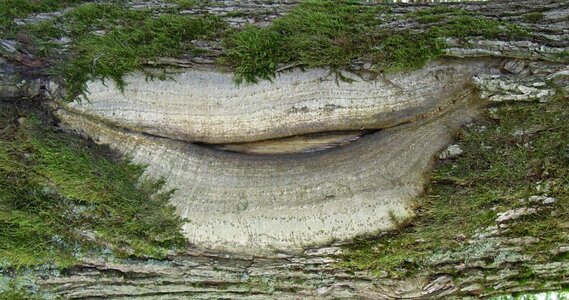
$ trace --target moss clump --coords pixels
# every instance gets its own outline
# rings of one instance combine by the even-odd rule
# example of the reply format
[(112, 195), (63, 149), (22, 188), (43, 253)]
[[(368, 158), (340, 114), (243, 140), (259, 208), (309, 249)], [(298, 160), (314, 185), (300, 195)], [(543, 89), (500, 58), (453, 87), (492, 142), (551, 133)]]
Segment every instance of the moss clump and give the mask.
[[(443, 5), (410, 13), (401, 17), (407, 21), (415, 20), (423, 24), (421, 29), (413, 30), (390, 29), (382, 27), (382, 20), (392, 19), (389, 6), (364, 4), (360, 1), (343, 0), (339, 1), (317, 0), (304, 1), (283, 17), (275, 20), (271, 26), (264, 28), (248, 26), (240, 30), (229, 29), (221, 19), (212, 15), (190, 16), (178, 14), (180, 10), (203, 5), (208, 1), (170, 0), (178, 6), (160, 11), (144, 10), (134, 10), (119, 2), (107, 3), (87, 3), (78, 5), (63, 16), (46, 22), (18, 27), (19, 34), (30, 35), (35, 42), (34, 52), (46, 57), (56, 67), (51, 70), (66, 79), (70, 98), (86, 92), (86, 82), (95, 79), (109, 79), (115, 81), (122, 89), (124, 74), (144, 68), (146, 62), (159, 56), (174, 57), (200, 54), (200, 50), (191, 42), (197, 40), (214, 41), (223, 36), (225, 52), (219, 62), (234, 71), (236, 82), (254, 82), (273, 78), (277, 71), (296, 66), (311, 68), (330, 68), (338, 74), (343, 70), (357, 71), (361, 62), (373, 63), (368, 71), (376, 75), (386, 72), (417, 68), (442, 55), (445, 45), (443, 37), (453, 37), (465, 40), (472, 37), (497, 38), (503, 36), (513, 38), (527, 34), (516, 26)], [(68, 45), (63, 47), (59, 41), (69, 39)]]
[(268, 28), (259, 28), (250, 26), (229, 35), (225, 41), (226, 51), (223, 62), (234, 69), (236, 82), (255, 82), (259, 79), (271, 79), (279, 67), (288, 64), (301, 65), (307, 67), (329, 67), (333, 69), (345, 68), (367, 48), (373, 41), (369, 40), (370, 36), (367, 30), (373, 28), (379, 24), (369, 7), (364, 7), (354, 1), (305, 1), (300, 4), (287, 15), (277, 20)]
[(534, 263), (552, 261), (550, 250), (569, 243), (569, 237), (566, 232), (569, 222), (569, 173), (569, 112), (566, 108), (569, 103), (568, 96), (562, 96), (548, 103), (534, 103), (500, 106), (493, 109), (488, 120), (477, 126), (463, 129), (459, 135), (459, 143), (465, 154), (455, 159), (439, 163), (431, 173), (431, 182), (425, 195), (417, 199), (417, 217), (406, 227), (395, 233), (373, 239), (363, 238), (347, 249), (342, 265), (357, 270), (368, 270), (378, 273), (385, 271), (399, 276), (429, 270), (428, 259), (437, 253), (460, 251), (469, 245), (465, 241), (471, 238), (475, 231), (495, 224), (496, 213), (526, 205), (519, 200), (545, 193), (556, 198), (557, 202), (545, 212), (520, 218), (510, 226), (504, 237), (515, 237), (530, 236), (539, 238), (539, 242), (524, 247), (523, 253), (534, 256)]
[[(77, 137), (59, 132), (39, 120), (35, 114), (18, 112), (15, 107), (1, 107), (0, 116), (0, 268), (5, 269), (15, 269), (46, 264), (58, 267), (64, 267), (74, 263), (77, 256), (91, 252), (111, 251), (118, 257), (139, 256), (161, 258), (171, 248), (185, 245), (185, 240), (179, 232), (181, 220), (174, 215), (174, 208), (167, 204), (169, 193), (158, 193), (162, 183), (147, 180), (138, 182), (144, 168), (123, 160), (115, 159), (109, 150), (85, 141)], [(15, 120), (23, 114), (27, 117), (20, 126)]]
[(199, 7), (203, 7), (207, 5), (210, 5), (209, 0), (167, 0), (167, 2), (176, 4), (178, 9), (183, 9), (181, 10), (187, 9), (191, 9)]
[(485, 17), (472, 12), (461, 9), (451, 8), (447, 6), (436, 6), (429, 9), (420, 10), (406, 14), (406, 18), (412, 20), (428, 25), (429, 35), (437, 37), (451, 37), (463, 39), (471, 37), (497, 38), (503, 36), (509, 39), (515, 39), (524, 37), (528, 35), (527, 30), (516, 25), (506, 22)]
[(52, 299), (56, 298), (48, 293), (44, 292), (38, 290), (38, 286), (34, 284), (34, 280), (27, 276), (21, 276), (15, 278), (11, 276), (4, 276), (0, 269), (0, 300), (31, 300)]
[(435, 39), (427, 35), (415, 34), (407, 31), (403, 33), (387, 35), (377, 46), (372, 47), (364, 56), (380, 65), (376, 71), (387, 72), (410, 69), (417, 69), (421, 67), (426, 63), (442, 55), (445, 44), (442, 40)]
[(567, 51), (560, 52), (555, 54), (555, 58), (560, 62), (569, 62), (569, 50)]
[[(73, 43), (72, 54), (73, 59), (67, 60), (63, 67), (62, 72), (67, 81), (71, 94), (76, 95), (86, 90), (85, 81), (96, 79), (113, 79), (121, 89), (124, 85), (123, 78), (125, 74), (142, 68), (146, 61), (154, 59), (159, 56), (195, 55), (199, 52), (190, 41), (210, 38), (225, 26), (217, 17), (191, 17), (166, 14), (154, 18), (149, 11), (135, 11), (116, 4), (89, 4), (81, 6), (67, 15), (64, 19), (63, 26), (72, 30)], [(105, 30), (103, 34), (95, 32), (98, 30)]]
[(519, 38), (527, 34), (525, 30), (517, 26), (496, 20), (488, 19), (481, 17), (466, 15), (458, 15), (448, 19), (444, 25), (440, 26), (434, 26), (430, 28), (431, 34), (435, 36), (444, 37), (452, 37), (464, 39), (468, 37), (473, 37), (496, 38), (502, 35), (506, 36), (511, 39)]
[(535, 300), (544, 299), (569, 300), (569, 292), (566, 290), (563, 291), (555, 292), (548, 292), (533, 294), (528, 294), (521, 292), (514, 294), (515, 295), (501, 296), (490, 298), (493, 300)]
[(523, 15), (523, 19), (528, 22), (531, 23), (537, 23), (543, 20), (544, 18), (544, 14), (540, 12), (536, 12), (534, 13), (530, 13)]
[(38, 300), (42, 299), (42, 298), (25, 291), (15, 290), (9, 290), (11, 291), (0, 292), (0, 300)]
[(41, 13), (54, 11), (85, 1), (83, 0), (0, 0), (0, 32), (7, 34), (16, 28), (15, 19), (19, 18), (23, 18), (33, 13)]
[(406, 14), (406, 17), (416, 21), (420, 23), (424, 23), (426, 24), (431, 23), (442, 22), (450, 18), (458, 16), (471, 16), (475, 15), (474, 13), (461, 9), (450, 8), (450, 7), (444, 5), (440, 5), (429, 9), (419, 10), (412, 12)]
[(283, 47), (283, 42), (278, 33), (269, 30), (253, 27), (247, 27), (245, 30), (234, 35), (228, 43), (227, 57), (233, 62), (236, 74), (235, 79), (240, 83), (244, 81), (251, 82), (257, 82), (258, 79), (270, 79), (276, 71), (281, 60), (281, 57), (285, 55)]
[(270, 27), (265, 28), (247, 27), (240, 31), (229, 34), (225, 40), (226, 52), (221, 62), (230, 66), (234, 70), (236, 82), (255, 82), (261, 79), (271, 79), (279, 69), (289, 66), (316, 67), (323, 67), (335, 70), (355, 70), (354, 61), (369, 61), (373, 63), (372, 73), (380, 73), (420, 67), (429, 61), (440, 56), (445, 45), (442, 37), (453, 37), (463, 39), (480, 36), (488, 38), (495, 38), (503, 35), (511, 38), (522, 36), (525, 32), (517, 26), (475, 15), (472, 13), (441, 6), (407, 14), (404, 18), (417, 20), (427, 25), (426, 29), (415, 31), (387, 29), (381, 27), (380, 14), (388, 11), (387, 6), (369, 6), (356, 1), (307, 1), (302, 3), (285, 16), (274, 21)]
[[(70, 98), (86, 93), (86, 82), (95, 79), (109, 79), (115, 81), (121, 89), (124, 85), (123, 76), (130, 72), (142, 69), (146, 62), (161, 57), (173, 57), (185, 55), (197, 55), (201, 51), (191, 43), (196, 40), (205, 40), (212, 39), (224, 29), (226, 25), (220, 18), (211, 15), (199, 16), (187, 16), (164, 12), (157, 14), (151, 10), (136, 10), (119, 3), (86, 3), (77, 6), (61, 17), (37, 24), (27, 25), (20, 28), (21, 33), (34, 37), (36, 49), (40, 50), (54, 66), (51, 71), (65, 79)], [(61, 46), (54, 42), (65, 37), (70, 40), (66, 53), (59, 53)]]

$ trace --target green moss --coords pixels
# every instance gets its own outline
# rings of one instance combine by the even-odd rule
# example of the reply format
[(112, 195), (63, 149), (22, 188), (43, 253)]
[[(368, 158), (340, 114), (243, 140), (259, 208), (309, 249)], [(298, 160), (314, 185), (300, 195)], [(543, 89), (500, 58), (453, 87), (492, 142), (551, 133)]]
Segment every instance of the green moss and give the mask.
[(513, 24), (498, 20), (492, 19), (461, 9), (451, 8), (447, 6), (441, 5), (428, 9), (420, 10), (406, 14), (405, 17), (416, 21), (420, 23), (430, 24), (430, 35), (438, 37), (451, 37), (465, 39), (468, 37), (473, 37), (496, 38), (504, 35), (510, 39), (515, 39), (525, 37), (528, 33), (525, 29)]
[(11, 290), (10, 291), (0, 292), (0, 300), (36, 300), (42, 299), (41, 297), (37, 296), (36, 296), (25, 291)]
[(37, 285), (34, 284), (33, 280), (26, 276), (4, 276), (0, 269), (0, 300), (29, 300), (52, 299), (59, 299), (51, 295), (44, 292), (39, 291)]
[(261, 28), (251, 27), (247, 27), (242, 31), (233, 35), (231, 40), (227, 42), (228, 49), (226, 53), (231, 60), (235, 62), (234, 66), (236, 74), (235, 80), (239, 83), (243, 81), (251, 82), (255, 82), (259, 79), (270, 79), (276, 71), (281, 58), (285, 55), (283, 47), (283, 42), (278, 34), (273, 31)]
[[(115, 3), (88, 3), (79, 5), (61, 17), (36, 24), (27, 25), (20, 28), (20, 32), (33, 37), (38, 54), (44, 55), (52, 64), (51, 72), (64, 78), (66, 82), (70, 99), (86, 92), (86, 82), (95, 79), (108, 79), (117, 83), (120, 88), (124, 87), (123, 76), (127, 73), (142, 69), (145, 63), (160, 57), (172, 57), (198, 54), (202, 51), (193, 46), (192, 41), (212, 39), (227, 27), (220, 18), (211, 15), (197, 16), (186, 16), (162, 12), (158, 16), (151, 10), (134, 10), (119, 2)], [(61, 46), (53, 42), (64, 37), (70, 39), (69, 49), (62, 57), (58, 51)]]
[(537, 23), (544, 19), (544, 14), (540, 12), (534, 12), (536, 13), (531, 13), (523, 15), (524, 20), (530, 23)]
[(40, 13), (56, 11), (64, 8), (85, 1), (83, 0), (0, 0), (0, 32), (6, 34), (16, 28), (15, 19), (27, 17), (29, 15), (35, 13)]
[(440, 56), (445, 45), (443, 41), (419, 34), (415, 34), (408, 32), (396, 34), (386, 34), (386, 37), (366, 55), (378, 64), (378, 68), (383, 72), (387, 72), (394, 71), (420, 68), (428, 62)]
[(342, 265), (357, 270), (367, 270), (377, 273), (384, 271), (401, 276), (430, 268), (427, 262), (434, 254), (464, 249), (468, 245), (463, 241), (468, 239), (478, 230), (495, 224), (496, 213), (526, 205), (519, 200), (538, 194), (537, 185), (549, 187), (548, 194), (556, 198), (557, 202), (542, 213), (521, 218), (511, 225), (504, 236), (509, 237), (531, 236), (539, 238), (539, 242), (525, 246), (523, 253), (533, 255), (536, 263), (540, 260), (547, 261), (552, 259), (550, 250), (569, 243), (566, 229), (569, 225), (569, 169), (569, 124), (568, 97), (561, 95), (556, 100), (548, 103), (535, 103), (499, 106), (492, 113), (492, 118), (475, 127), (465, 128), (459, 135), (459, 143), (465, 154), (451, 161), (443, 161), (432, 171), (427, 193), (417, 200), (417, 217), (411, 221), (411, 225), (395, 233), (375, 239), (363, 238), (347, 249)]
[(255, 82), (260, 79), (269, 79), (274, 77), (277, 71), (292, 66), (329, 68), (336, 71), (343, 70), (355, 71), (354, 61), (369, 61), (373, 63), (372, 73), (380, 73), (421, 67), (429, 61), (442, 55), (444, 46), (443, 37), (453, 37), (465, 40), (472, 37), (496, 38), (502, 36), (517, 38), (526, 34), (524, 30), (511, 24), (482, 17), (466, 11), (440, 6), (408, 14), (405, 18), (415, 19), (422, 23), (429, 24), (427, 30), (422, 32), (400, 31), (382, 29), (379, 15), (389, 10), (384, 6), (369, 6), (356, 1), (307, 1), (302, 3), (282, 18), (276, 19), (270, 27), (263, 28), (247, 27), (240, 31), (227, 35), (225, 42), (226, 50), (224, 58), (220, 61), (234, 70), (236, 82)]
[(264, 293), (273, 293), (275, 290), (275, 282), (273, 278), (266, 276), (250, 276), (248, 279), (248, 285), (251, 290), (256, 290), (260, 291)]
[(463, 38), (474, 36), (474, 37), (479, 36), (487, 38), (495, 38), (504, 32), (501, 22), (484, 18), (471, 16), (459, 16), (451, 19), (443, 26), (435, 26), (431, 28), (431, 32), (436, 35), (439, 36)]
[[(390, 15), (388, 6), (364, 4), (360, 1), (339, 1), (317, 0), (303, 1), (283, 17), (275, 20), (271, 26), (264, 28), (247, 26), (240, 30), (227, 29), (226, 25), (220, 18), (209, 15), (195, 16), (177, 15), (180, 10), (205, 5), (207, 1), (170, 0), (178, 4), (177, 8), (160, 11), (160, 15), (150, 10), (134, 10), (119, 2), (113, 3), (89, 3), (78, 5), (62, 17), (38, 24), (28, 25), (18, 28), (20, 33), (32, 36), (35, 43), (35, 52), (46, 57), (53, 65), (52, 72), (63, 77), (67, 83), (70, 99), (86, 92), (86, 82), (95, 79), (108, 79), (117, 83), (120, 89), (124, 86), (123, 76), (127, 73), (144, 68), (146, 62), (161, 56), (175, 57), (199, 54), (200, 50), (192, 45), (195, 40), (214, 40), (222, 36), (226, 51), (218, 62), (234, 71), (236, 82), (254, 82), (273, 78), (276, 72), (292, 67), (329, 68), (341, 77), (341, 70), (358, 71), (357, 63), (372, 62), (371, 73), (377, 75), (386, 72), (417, 68), (442, 55), (445, 46), (443, 37), (454, 37), (466, 41), (471, 37), (497, 38), (502, 37), (515, 38), (527, 34), (523, 29), (504, 22), (483, 17), (470, 12), (441, 5), (407, 14), (403, 18), (412, 19), (427, 25), (427, 31), (417, 32), (381, 28), (381, 20)], [(69, 50), (61, 51), (61, 46), (56, 41), (63, 37), (70, 38)], [(7, 19), (23, 13), (6, 14)]]
[(449, 7), (445, 5), (441, 5), (428, 9), (418, 10), (407, 14), (406, 17), (415, 20), (420, 23), (426, 23), (424, 24), (432, 23), (441, 22), (446, 20), (455, 16), (474, 15), (474, 13), (461, 9), (457, 9)]
[(362, 50), (370, 44), (364, 31), (378, 24), (378, 22), (368, 9), (353, 1), (307, 1), (302, 3), (283, 18), (278, 19), (268, 28), (247, 27), (242, 30), (229, 35), (225, 40), (226, 52), (222, 62), (234, 69), (236, 81), (255, 82), (259, 79), (268, 79), (273, 77), (277, 69), (287, 64), (301, 65), (307, 67), (329, 67), (333, 69), (345, 68), (350, 64), (351, 60), (359, 56)]
[(556, 57), (558, 61), (563, 62), (569, 62), (569, 51), (564, 51), (555, 54), (555, 59)]
[(136, 24), (141, 24), (146, 18), (150, 17), (151, 10), (134, 10), (128, 9), (125, 5), (114, 3), (85, 3), (66, 13), (62, 18), (58, 19), (59, 25), (63, 27), (70, 37), (75, 38), (97, 31), (105, 31), (112, 30), (118, 27), (131, 27)]
[(27, 126), (17, 126), (14, 120), (18, 117), (16, 108), (3, 107), (0, 117), (0, 253), (3, 268), (20, 268), (45, 264), (63, 267), (73, 264), (77, 256), (95, 250), (111, 249), (118, 257), (137, 256), (162, 258), (169, 248), (185, 245), (185, 241), (179, 232), (181, 220), (174, 215), (174, 209), (167, 204), (169, 193), (158, 193), (162, 183), (145, 180), (139, 183), (143, 168), (123, 160), (113, 159), (110, 150), (86, 142), (79, 138), (55, 131), (41, 122), (32, 114), (25, 115), (31, 120)]
[[(65, 27), (73, 29), (74, 44), (72, 51), (74, 58), (67, 61), (63, 66), (62, 72), (72, 95), (79, 94), (86, 90), (85, 81), (96, 79), (110, 79), (116, 82), (121, 89), (124, 85), (123, 78), (125, 74), (142, 68), (145, 62), (154, 59), (159, 56), (167, 57), (197, 54), (198, 50), (192, 45), (190, 41), (211, 37), (224, 28), (224, 24), (217, 18), (212, 16), (202, 17), (192, 17), (167, 14), (152, 18), (150, 11), (135, 11), (118, 5), (104, 4), (88, 4), (80, 7), (69, 14), (64, 20)], [(93, 30), (105, 30), (104, 34), (98, 34)]]
[(533, 294), (520, 292), (513, 295), (503, 296), (499, 296), (490, 299), (494, 300), (536, 300), (540, 299), (551, 300), (569, 300), (569, 292), (565, 291), (557, 291), (555, 292), (548, 292)]
[(196, 8), (203, 7), (207, 5), (210, 5), (210, 1), (206, 0), (167, 0), (167, 2), (174, 3), (178, 6), (177, 8), (181, 10), (184, 10)]

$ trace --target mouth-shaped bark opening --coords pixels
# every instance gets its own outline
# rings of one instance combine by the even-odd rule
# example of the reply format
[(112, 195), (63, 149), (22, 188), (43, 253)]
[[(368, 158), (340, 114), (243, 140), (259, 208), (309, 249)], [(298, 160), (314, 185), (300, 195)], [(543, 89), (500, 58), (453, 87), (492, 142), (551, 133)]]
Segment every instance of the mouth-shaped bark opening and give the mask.
[(134, 162), (147, 165), (146, 176), (166, 179), (166, 189), (175, 189), (171, 199), (180, 216), (188, 219), (182, 230), (191, 243), (200, 247), (232, 251), (261, 252), (272, 249), (291, 250), (393, 228), (392, 216), (407, 217), (411, 215), (411, 200), (421, 193), (425, 174), (431, 167), (438, 152), (451, 143), (455, 130), (474, 119), (482, 103), (471, 83), (472, 75), (495, 68), (499, 63), (491, 60), (472, 63), (452, 61), (432, 64), (421, 70), (387, 76), (369, 81), (337, 82), (322, 70), (290, 72), (269, 82), (248, 86), (235, 86), (227, 74), (195, 70), (176, 75), (174, 81), (147, 82), (136, 74), (127, 79), (128, 84), (124, 93), (99, 83), (92, 83), (90, 102), (77, 102), (65, 105), (58, 112), (62, 124), (79, 131), (132, 157)]
[(199, 145), (206, 147), (210, 147), (218, 150), (249, 154), (262, 155), (279, 155), (288, 154), (309, 153), (323, 151), (337, 147), (341, 147), (358, 140), (369, 134), (376, 132), (378, 130), (362, 130), (360, 131), (341, 131), (314, 133), (289, 137), (254, 142), (242, 143), (218, 144), (220, 145), (199, 143)]
[[(284, 155), (308, 153), (323, 151), (339, 147), (345, 146), (369, 135), (377, 133), (378, 131), (405, 125), (422, 120), (434, 118), (440, 114), (445, 113), (463, 97), (472, 93), (471, 89), (467, 88), (462, 95), (457, 95), (449, 101), (443, 103), (439, 106), (420, 114), (408, 116), (400, 119), (400, 123), (387, 123), (386, 127), (366, 130), (362, 128), (361, 130), (330, 131), (310, 133), (280, 138), (238, 143), (214, 144), (199, 142), (193, 143), (201, 146), (223, 151), (256, 155)], [(400, 112), (394, 111), (394, 115)]]
[(119, 89), (97, 82), (89, 83), (89, 101), (71, 103), (67, 108), (99, 118), (108, 123), (134, 131), (190, 142), (197, 142), (209, 144), (226, 144), (256, 142), (321, 132), (372, 130), (387, 128), (412, 121), (420, 116), (435, 112), (469, 88), (472, 74), (486, 67), (487, 63), (473, 62), (469, 64), (450, 60), (444, 64), (435, 65), (416, 71), (379, 77), (374, 80), (365, 80), (353, 74), (345, 74), (354, 82), (342, 82), (327, 70), (315, 69), (304, 72), (296, 71), (284, 73), (271, 82), (236, 86), (231, 75), (208, 70), (202, 71), (197, 70), (173, 75), (170, 81), (147, 81), (144, 74), (134, 74), (125, 78), (127, 85), (123, 93)]

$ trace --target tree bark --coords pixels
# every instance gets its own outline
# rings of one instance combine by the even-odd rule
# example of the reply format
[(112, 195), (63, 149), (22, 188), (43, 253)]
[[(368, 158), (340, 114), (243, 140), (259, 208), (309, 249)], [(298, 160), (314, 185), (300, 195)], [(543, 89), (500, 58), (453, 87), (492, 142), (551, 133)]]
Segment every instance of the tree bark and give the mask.
[[(518, 244), (533, 243), (526, 238), (513, 239), (499, 236), (475, 241), (475, 245), (485, 247), (476, 257), (465, 258), (469, 253), (459, 253), (432, 263), (439, 270), (435, 273), (418, 271), (412, 278), (352, 272), (339, 266), (342, 249), (337, 245), (320, 247), (299, 252), (246, 255), (220, 250), (198, 250), (191, 248), (164, 261), (121, 260), (112, 263), (90, 258), (59, 276), (49, 275), (36, 280), (41, 287), (69, 299), (113, 298), (152, 299), (159, 297), (163, 299), (257, 299), (276, 298), (283, 299), (336, 298), (384, 299), (407, 298), (428, 299), (438, 297), (482, 296), (540, 289), (559, 289), (569, 283), (565, 275), (569, 269), (567, 262), (540, 261), (521, 255), (500, 264), (490, 263), (490, 258)], [(485, 62), (492, 66), (467, 74), (471, 92), (488, 102), (543, 100), (554, 95), (555, 91), (547, 83), (552, 81), (566, 90), (569, 71), (565, 63), (559, 60), (559, 54), (567, 51), (569, 44), (569, 3), (560, 0), (536, 1), (500, 1), (444, 4), (451, 7), (474, 11), (489, 18), (521, 24), (532, 29), (532, 36), (523, 41), (477, 39), (465, 44), (450, 39), (442, 64), (451, 61), (461, 64), (460, 71), (475, 62)], [(5, 45), (2, 55), (7, 59), (1, 62), (0, 99), (31, 97), (46, 93), (51, 97), (61, 92), (36, 64), (26, 64), (26, 54), (18, 53)], [(261, 1), (244, 1), (221, 6), (202, 7), (185, 12), (198, 15), (206, 12), (220, 15), (236, 28), (250, 22), (257, 26), (266, 26), (275, 18), (283, 15), (293, 7), (296, 1), (280, 1), (276, 3)], [(125, 130), (113, 141), (117, 148), (136, 148), (136, 144), (121, 144), (128, 136), (151, 141), (167, 138), (195, 141), (196, 137), (177, 130), (153, 132), (148, 124), (132, 124), (132, 120), (110, 118), (106, 122), (123, 126)], [(215, 60), (224, 50), (219, 40), (200, 45), (210, 53), (206, 56), (185, 59), (160, 58), (146, 63), (150, 66), (187, 68), (191, 73), (195, 70), (216, 70)], [(81, 129), (94, 138), (102, 128), (74, 113), (74, 109), (81, 110), (85, 107), (59, 108), (59, 117), (71, 127)], [(408, 20), (388, 22), (381, 26), (421, 32), (425, 25)], [(395, 16), (409, 12), (429, 8), (435, 4), (392, 5)], [(534, 282), (518, 283), (515, 276), (524, 270), (531, 270), (538, 275)], [(259, 135), (248, 140), (257, 140), (306, 133), (292, 130), (282, 134), (273, 132), (267, 136)], [(544, 19), (537, 23), (527, 23), (522, 16), (533, 12), (543, 13)], [(354, 129), (350, 128), (326, 127), (332, 123), (327, 119), (316, 131)], [(427, 156), (432, 156), (443, 148), (450, 136), (445, 136), (445, 143), (434, 146)], [(237, 139), (203, 140), (209, 143), (246, 141), (241, 137)], [(235, 18), (226, 14), (232, 11), (242, 11), (246, 16)], [(347, 173), (341, 170), (330, 175), (339, 180)], [(365, 62), (353, 62), (355, 68), (364, 68)], [(329, 170), (314, 165), (315, 172)], [(153, 5), (134, 1), (133, 6)], [(420, 170), (421, 175), (430, 167), (430, 163)], [(566, 253), (569, 248), (559, 248), (558, 253)], [(460, 274), (458, 279), (447, 275), (456, 273)], [(453, 128), (465, 123), (463, 118)], [(164, 161), (158, 161), (154, 167), (163, 165)], [(141, 136), (149, 133), (160, 137)], [(384, 124), (375, 129), (390, 127)], [(221, 137), (219, 133), (209, 137)], [(326, 160), (334, 168), (334, 162)], [(89, 112), (89, 107), (80, 113)], [(421, 157), (423, 162), (430, 157)], [(420, 135), (412, 135), (409, 140)]]

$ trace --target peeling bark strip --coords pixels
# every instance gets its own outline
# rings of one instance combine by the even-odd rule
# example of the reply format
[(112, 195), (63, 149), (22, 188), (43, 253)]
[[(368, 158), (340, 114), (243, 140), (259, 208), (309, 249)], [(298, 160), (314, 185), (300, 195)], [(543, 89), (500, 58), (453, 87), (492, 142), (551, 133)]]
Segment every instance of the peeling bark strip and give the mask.
[[(246, 256), (210, 251), (190, 251), (167, 261), (122, 261), (114, 263), (88, 259), (83, 265), (71, 269), (63, 276), (45, 276), (37, 281), (42, 288), (53, 292), (67, 299), (257, 299), (430, 299), (446, 297), (486, 297), (514, 292), (532, 291), (539, 287), (549, 289), (560, 289), (569, 282), (566, 276), (569, 266), (567, 262), (544, 262), (515, 254), (520, 245), (532, 243), (531, 239), (511, 239), (500, 237), (486, 238), (472, 244), (472, 249), (476, 249), (476, 256), (467, 251), (432, 262), (440, 271), (436, 274), (426, 274), (419, 272), (416, 276), (408, 278), (391, 278), (385, 275), (373, 275), (363, 272), (351, 272), (335, 265), (341, 261), (342, 249), (337, 245), (315, 249), (309, 249), (300, 254), (279, 253), (268, 256)], [(520, 283), (515, 276), (530, 270), (539, 276), (530, 282)], [(494, 264), (493, 259), (500, 253), (511, 253), (509, 260)], [(447, 273), (460, 274), (459, 280), (455, 280)]]
[(329, 299), (362, 299), (429, 298), (446, 295), (458, 291), (449, 277), (442, 276), (432, 281), (417, 278), (402, 282), (385, 279), (381, 280), (367, 274), (360, 273), (356, 274), (349, 273), (334, 266), (341, 251), (338, 246), (308, 250), (300, 255), (291, 255), (283, 253), (274, 256), (258, 257), (227, 255), (214, 252), (189, 252), (169, 262), (138, 262), (106, 263), (99, 261), (90, 261), (82, 266), (73, 269), (65, 276), (60, 278), (48, 277), (38, 282), (42, 287), (53, 291), (67, 299), (120, 298), (137, 299)]

